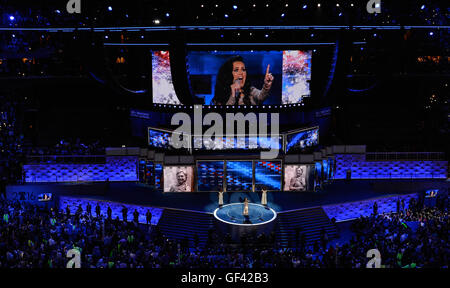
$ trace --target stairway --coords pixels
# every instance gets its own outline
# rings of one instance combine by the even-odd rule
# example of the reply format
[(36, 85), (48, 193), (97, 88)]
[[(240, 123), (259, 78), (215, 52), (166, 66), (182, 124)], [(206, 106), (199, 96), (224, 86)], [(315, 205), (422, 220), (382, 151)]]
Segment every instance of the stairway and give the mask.
[(321, 207), (315, 207), (313, 208), (302, 209), (278, 213), (278, 222), (276, 230), (277, 240), (281, 247), (295, 247), (296, 243), (296, 229), (300, 228), (300, 233), (304, 233), (305, 237), (305, 244), (308, 246), (313, 245), (316, 240), (320, 242), (321, 231), (324, 227), (329, 239), (330, 240), (338, 237), (337, 227), (333, 224), (331, 222), (327, 215)]
[(181, 240), (188, 238), (190, 247), (194, 247), (194, 235), (197, 234), (199, 239), (199, 245), (204, 246), (208, 238), (208, 230), (214, 227), (214, 218), (212, 214), (208, 213), (173, 209), (164, 209), (164, 210), (158, 224), (161, 231), (168, 239), (177, 239)]

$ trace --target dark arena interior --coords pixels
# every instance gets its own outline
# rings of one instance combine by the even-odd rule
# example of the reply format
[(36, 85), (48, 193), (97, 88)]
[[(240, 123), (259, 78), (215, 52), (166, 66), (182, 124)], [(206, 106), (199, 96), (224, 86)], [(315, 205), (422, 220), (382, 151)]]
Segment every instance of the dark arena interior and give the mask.
[[(194, 273), (212, 268), (241, 268), (264, 284), (262, 271), (309, 268), (388, 268), (393, 269), (448, 268), (450, 259), (448, 202), (449, 108), (449, 1), (303, 0), (223, 1), (209, 0), (175, 1), (0, 0), (0, 174), (1, 178), (0, 227), (0, 268), (39, 269), (84, 268), (140, 268), (190, 272), (172, 280), (177, 284), (202, 282)], [(241, 282), (240, 273), (220, 281)]]

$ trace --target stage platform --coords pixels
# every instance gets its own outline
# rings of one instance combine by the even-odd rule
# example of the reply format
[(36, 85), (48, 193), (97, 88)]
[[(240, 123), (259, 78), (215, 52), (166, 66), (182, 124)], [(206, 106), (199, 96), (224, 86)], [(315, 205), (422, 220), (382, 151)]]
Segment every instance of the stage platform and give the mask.
[[(213, 213), (218, 206), (218, 192), (212, 192), (164, 193), (144, 184), (132, 182), (112, 182), (108, 183), (86, 183), (82, 184), (70, 183), (60, 183), (13, 185), (7, 186), (7, 193), (18, 200), (42, 193), (52, 193), (57, 197), (61, 195), (88, 199), (109, 201), (129, 204), (162, 208), (171, 208)], [(447, 191), (450, 184), (447, 180), (337, 180), (324, 186), (322, 190), (314, 192), (267, 192), (268, 206), (277, 212), (365, 200), (368, 199), (381, 198), (394, 195), (401, 195), (424, 191), (430, 189), (439, 189)], [(242, 203), (244, 198), (248, 198), (250, 203), (261, 204), (261, 192), (225, 192), (224, 197), (224, 204), (237, 203)]]

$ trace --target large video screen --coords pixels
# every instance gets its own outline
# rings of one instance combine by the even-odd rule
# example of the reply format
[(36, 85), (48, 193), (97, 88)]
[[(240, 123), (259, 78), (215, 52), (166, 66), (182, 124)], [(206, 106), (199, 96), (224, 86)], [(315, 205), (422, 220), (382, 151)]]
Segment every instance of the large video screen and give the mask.
[(286, 136), (286, 142), (285, 153), (294, 153), (299, 152), (304, 150), (308, 147), (311, 147), (319, 144), (319, 127), (313, 127), (315, 128), (305, 129), (297, 132), (287, 133)]
[[(204, 105), (272, 105), (302, 103), (305, 97), (310, 97), (311, 63), (312, 51), (287, 50), (283, 51), (189, 51), (187, 59), (189, 70), (189, 81), (195, 96), (201, 99)], [(170, 59), (168, 51), (152, 51), (152, 69), (153, 103), (168, 104), (182, 104), (175, 92), (170, 71)]]
[(164, 192), (194, 192), (194, 170), (193, 166), (164, 166)]
[(219, 191), (223, 189), (224, 165), (224, 161), (197, 161), (197, 191)]
[[(246, 136), (239, 137), (239, 136), (233, 138), (224, 136), (210, 139), (211, 140), (206, 140), (199, 137), (193, 136), (193, 144), (194, 150), (265, 150), (276, 149), (281, 150), (282, 148), (283, 139), (281, 135), (275, 139), (273, 139), (270, 137)], [(202, 148), (195, 148), (200, 147)]]
[[(153, 148), (165, 150), (170, 150), (177, 149), (172, 146), (172, 134), (177, 133), (171, 131), (160, 129), (149, 127), (148, 128), (148, 145)], [(190, 136), (186, 134), (184, 141), (186, 141), (186, 145), (184, 146), (190, 147)], [(183, 134), (178, 133), (180, 142), (181, 141), (183, 141)]]
[(253, 174), (252, 161), (226, 161), (226, 179), (227, 191), (252, 191), (252, 184), (253, 180), (252, 178)]
[(169, 51), (151, 51), (152, 57), (152, 91), (153, 103), (168, 104), (177, 105), (182, 104), (176, 95), (172, 80)]
[(310, 176), (311, 172), (311, 167), (308, 165), (303, 165), (297, 164), (295, 165), (285, 165), (284, 170), (284, 191), (300, 192), (310, 190), (310, 186), (312, 185), (311, 180), (312, 180)]
[(155, 148), (168, 149), (171, 147), (171, 133), (172, 132), (153, 128), (148, 127), (148, 145)]
[(281, 161), (255, 161), (255, 191), (261, 191), (262, 189), (271, 190), (277, 190), (277, 191), (281, 190), (282, 168)]

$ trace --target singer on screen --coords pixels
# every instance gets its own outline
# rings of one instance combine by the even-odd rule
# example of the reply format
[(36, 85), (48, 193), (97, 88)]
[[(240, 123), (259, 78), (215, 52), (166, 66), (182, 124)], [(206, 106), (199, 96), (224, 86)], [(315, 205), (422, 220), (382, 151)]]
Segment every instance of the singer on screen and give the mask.
[(213, 100), (212, 100), (215, 105), (257, 105), (262, 104), (265, 99), (267, 98), (274, 79), (273, 75), (269, 71), (271, 65), (267, 65), (266, 72), (264, 78), (264, 83), (262, 89), (260, 90), (250, 85), (249, 81), (247, 81), (247, 72), (243, 58), (240, 56), (236, 56), (226, 61), (220, 68), (217, 77), (215, 88), (215, 94)]

